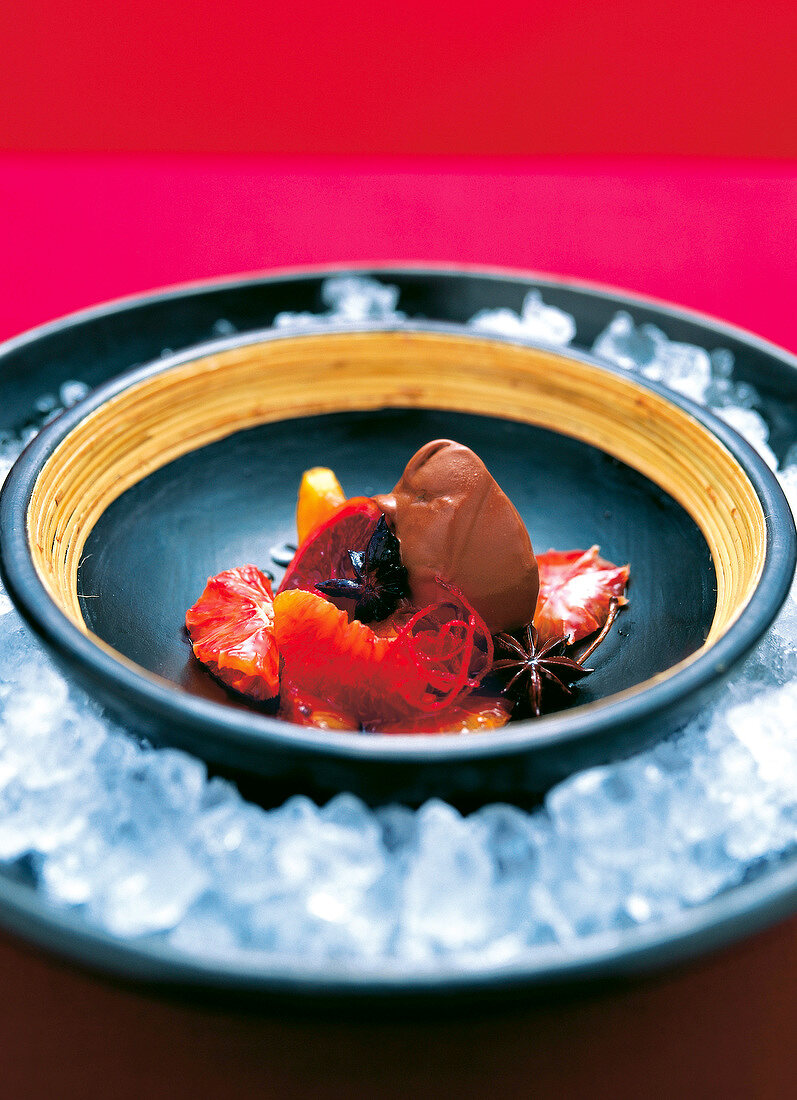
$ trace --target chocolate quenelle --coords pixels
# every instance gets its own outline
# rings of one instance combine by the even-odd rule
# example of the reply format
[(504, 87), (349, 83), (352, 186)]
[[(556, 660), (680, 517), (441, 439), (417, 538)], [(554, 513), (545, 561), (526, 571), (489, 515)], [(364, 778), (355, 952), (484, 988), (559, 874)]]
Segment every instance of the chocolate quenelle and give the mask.
[(474, 451), (456, 442), (440, 438), (426, 444), (412, 456), (393, 492), (375, 497), (400, 543), (401, 560), (407, 571), (412, 601), (419, 608), (446, 597), (446, 589), (438, 583), (441, 577), (458, 588), (483, 619), (492, 633), (521, 629), (533, 619), (539, 587), (538, 569), (529, 535), (519, 514)]

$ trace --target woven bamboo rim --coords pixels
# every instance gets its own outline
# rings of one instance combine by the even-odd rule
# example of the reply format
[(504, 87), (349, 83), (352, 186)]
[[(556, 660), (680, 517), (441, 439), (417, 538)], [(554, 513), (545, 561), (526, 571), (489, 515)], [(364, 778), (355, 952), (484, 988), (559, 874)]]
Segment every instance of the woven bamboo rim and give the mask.
[(63, 440), (45, 464), (35, 484), (28, 511), (28, 535), (37, 572), (57, 605), (88, 635), (78, 597), (78, 569), (85, 544), (99, 517), (123, 492), (171, 460), (236, 431), (267, 422), (331, 412), (398, 407), (424, 407), (497, 416), (549, 428), (590, 443), (641, 472), (680, 503), (700, 527), (710, 549), (717, 576), (717, 609), (703, 650), (723, 635), (746, 606), (761, 576), (767, 547), (764, 510), (744, 470), (715, 436), (683, 410), (626, 378), (553, 352), (444, 333), (372, 332), (311, 335), (264, 341), (208, 355), (157, 373), (128, 387), (81, 421)]

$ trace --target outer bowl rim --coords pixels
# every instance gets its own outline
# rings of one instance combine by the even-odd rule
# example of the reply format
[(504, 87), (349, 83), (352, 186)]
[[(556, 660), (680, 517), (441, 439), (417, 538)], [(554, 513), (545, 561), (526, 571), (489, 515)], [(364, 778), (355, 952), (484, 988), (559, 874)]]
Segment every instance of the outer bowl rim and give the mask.
[(178, 300), (205, 291), (232, 290), (266, 284), (316, 280), (324, 276), (336, 276), (350, 274), (388, 279), (392, 276), (413, 275), (428, 277), (447, 275), (460, 278), (481, 277), (504, 283), (510, 280), (572, 291), (601, 300), (610, 298), (616, 307), (643, 307), (666, 312), (669, 316), (709, 327), (719, 334), (745, 343), (797, 369), (797, 355), (752, 331), (706, 312), (638, 291), (631, 291), (613, 284), (572, 276), (565, 277), (534, 269), (463, 262), (377, 259), (313, 264), (298, 264), (184, 281), (153, 289), (124, 295), (72, 311), (23, 331), (0, 342), (0, 358), (42, 338), (93, 320), (128, 312), (142, 306), (172, 299)]

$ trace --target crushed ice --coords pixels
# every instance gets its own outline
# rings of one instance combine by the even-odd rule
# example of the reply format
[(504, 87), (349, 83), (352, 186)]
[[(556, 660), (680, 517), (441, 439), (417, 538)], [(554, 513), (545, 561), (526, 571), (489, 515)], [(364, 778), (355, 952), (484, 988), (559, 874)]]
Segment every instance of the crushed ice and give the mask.
[(285, 311), (277, 314), (274, 320), (274, 328), (295, 330), (324, 328), (329, 326), (354, 325), (365, 322), (398, 323), (406, 318), (406, 314), (396, 309), (399, 297), (399, 288), (368, 278), (352, 275), (331, 277), (322, 284), (321, 297), (328, 310), (319, 313)]
[(596, 356), (628, 370), (637, 372), (649, 379), (661, 383), (709, 409), (728, 423), (758, 451), (773, 470), (777, 468), (777, 459), (768, 444), (769, 432), (766, 422), (754, 406), (760, 398), (752, 385), (733, 380), (733, 354), (726, 349), (716, 349), (710, 353), (699, 347), (669, 340), (657, 326), (650, 324), (636, 326), (628, 312), (620, 311), (594, 342), (592, 350)]
[[(676, 736), (625, 762), (584, 771), (556, 786), (536, 813), (494, 804), (465, 817), (436, 799), (414, 812), (398, 805), (372, 812), (353, 796), (343, 793), (321, 808), (299, 795), (271, 812), (246, 802), (228, 782), (209, 777), (202, 762), (176, 750), (151, 748), (110, 722), (93, 702), (58, 673), (0, 589), (0, 858), (10, 873), (24, 874), (51, 906), (80, 912), (85, 922), (121, 937), (155, 937), (187, 955), (224, 959), (287, 958), (320, 963), (336, 958), (367, 969), (369, 963), (470, 968), (529, 960), (536, 948), (661, 920), (711, 898), (795, 851), (797, 844), (797, 587), (775, 625), (736, 674), (728, 691)], [(733, 380), (730, 354), (670, 342), (662, 331), (619, 313), (594, 344), (593, 352), (713, 406), (769, 458), (766, 424), (755, 409), (755, 390)], [(502, 310), (477, 315), (476, 328), (568, 344), (575, 334), (575, 322), (531, 293), (519, 315)], [(326, 317), (399, 319), (397, 289), (354, 277), (326, 281)], [(82, 383), (66, 382), (58, 395), (43, 396), (22, 433), (0, 436), (0, 473), (3, 477), (27, 437), (62, 407), (84, 395)], [(778, 476), (794, 508), (797, 504), (797, 454), (793, 449)]]
[(481, 310), (470, 319), (470, 326), (481, 332), (510, 336), (562, 346), (569, 344), (576, 334), (575, 322), (572, 316), (561, 310), (544, 303), (539, 290), (532, 290), (526, 295), (519, 314), (509, 309)]

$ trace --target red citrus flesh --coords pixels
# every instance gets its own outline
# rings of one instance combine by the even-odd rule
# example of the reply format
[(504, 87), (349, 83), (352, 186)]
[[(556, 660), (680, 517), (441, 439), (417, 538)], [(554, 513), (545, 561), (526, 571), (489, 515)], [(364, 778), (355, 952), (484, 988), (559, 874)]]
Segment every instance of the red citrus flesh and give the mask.
[(356, 713), (335, 706), (325, 699), (321, 699), (301, 689), (283, 676), (281, 684), (280, 703), (277, 716), (296, 725), (307, 726), (325, 730), (357, 731), (361, 727)]
[(565, 552), (551, 551), (537, 556), (539, 570), (540, 588), (534, 619), (541, 643), (557, 638), (568, 638), (572, 641), (578, 641), (600, 629), (606, 622), (613, 597), (624, 603), (623, 594), (629, 578), (629, 565), (619, 567), (598, 556), (598, 545), (584, 551), (576, 550)]
[(381, 510), (371, 498), (355, 497), (349, 500), (325, 522), (311, 532), (297, 550), (279, 586), (278, 593), (294, 590), (314, 591), (316, 583), (334, 578), (354, 578), (354, 573), (349, 557), (349, 550), (364, 550), (382, 514)]
[(425, 713), (439, 712), (475, 687), (492, 659), (492, 640), (478, 617), (471, 622), (460, 618), (464, 609), (458, 601), (421, 610), (395, 637), (380, 637), (368, 626), (353, 619), (317, 594), (296, 590), (279, 593), (274, 602), (276, 640), (284, 661), (283, 682), (301, 698), (310, 696), (336, 711), (355, 716), (359, 724), (366, 726), (417, 719)]
[(279, 693), (280, 656), (274, 637), (274, 614), (271, 584), (267, 577), (253, 565), (246, 565), (209, 578), (206, 587), (198, 600), (186, 613), (186, 625), (196, 657), (219, 679), (228, 686), (257, 700), (270, 699)]
[(348, 615), (318, 594), (299, 590), (278, 592), (275, 602), (275, 636), (284, 661), (283, 682), (294, 689), (299, 697), (307, 695), (336, 710), (351, 714), (356, 718), (356, 727), (379, 706), (391, 717), (398, 717), (407, 707), (396, 694), (385, 667), (394, 644), (390, 639), (378, 638), (369, 627), (357, 620), (349, 621)]
[(512, 705), (502, 697), (471, 694), (433, 714), (423, 714), (393, 722), (376, 723), (368, 729), (385, 734), (429, 734), (478, 732), (502, 727), (509, 721)]

